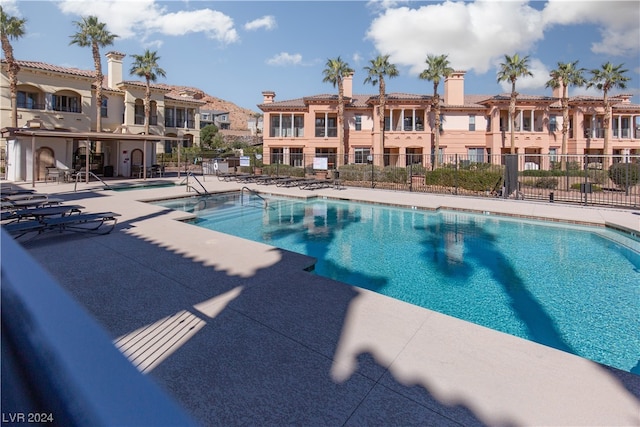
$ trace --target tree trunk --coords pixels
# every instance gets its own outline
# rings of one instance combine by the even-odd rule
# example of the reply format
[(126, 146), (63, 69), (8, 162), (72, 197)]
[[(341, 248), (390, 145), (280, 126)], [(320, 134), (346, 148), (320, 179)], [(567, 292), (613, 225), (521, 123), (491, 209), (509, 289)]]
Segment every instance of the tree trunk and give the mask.
[(439, 164), (439, 137), (441, 120), (440, 119), (440, 106), (439, 97), (437, 91), (438, 84), (434, 83), (434, 93), (432, 103), (434, 110), (434, 123), (435, 127), (434, 134), (434, 148), (433, 169), (437, 169)]
[(335, 168), (344, 164), (345, 151), (344, 132), (344, 100), (343, 83), (341, 78), (339, 78), (338, 83), (338, 120), (337, 127), (339, 144)]
[(512, 80), (512, 88), (509, 108), (510, 124), (510, 154), (516, 154), (515, 143), (515, 119), (516, 105), (517, 93), (515, 89), (515, 80)]
[(17, 119), (17, 76), (20, 69), (19, 65), (15, 61), (13, 54), (13, 50), (7, 35), (3, 34), (0, 41), (5, 58), (10, 87), (11, 111), (11, 127), (18, 128)]
[(606, 90), (604, 92), (604, 99), (605, 113), (603, 123), (604, 140), (603, 153), (603, 170), (608, 170), (608, 164), (609, 138), (609, 134), (611, 118), (611, 106), (608, 99), (608, 94)]
[[(373, 153), (379, 155), (377, 163), (378, 162), (380, 166), (384, 166), (384, 151), (385, 129), (385, 118), (386, 92), (386, 88), (384, 78), (380, 75), (379, 89), (380, 93), (379, 98), (379, 113), (380, 133), (380, 137), (378, 149), (378, 153)], [(375, 156), (374, 159), (375, 162)]]
[(569, 119), (568, 96), (568, 88), (565, 84), (563, 91), (562, 105), (563, 113), (562, 136), (561, 159), (561, 170), (566, 172), (567, 138), (568, 140)]

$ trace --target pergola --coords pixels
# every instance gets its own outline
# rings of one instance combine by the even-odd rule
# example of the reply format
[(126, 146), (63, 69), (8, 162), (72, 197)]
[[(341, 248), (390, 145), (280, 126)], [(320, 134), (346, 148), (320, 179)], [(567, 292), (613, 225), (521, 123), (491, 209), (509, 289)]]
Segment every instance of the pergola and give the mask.
[[(89, 159), (90, 143), (93, 141), (137, 141), (142, 142), (143, 147), (143, 180), (147, 178), (147, 142), (152, 141), (171, 141), (182, 142), (185, 138), (148, 134), (150, 135), (140, 134), (101, 132), (82, 132), (24, 128), (3, 128), (1, 131), (4, 138), (15, 136), (30, 137), (32, 149), (32, 186), (35, 187), (36, 149), (36, 138), (41, 137), (70, 139), (84, 142), (87, 155), (85, 156), (86, 166), (86, 170), (89, 171)], [(180, 160), (180, 144), (178, 144), (178, 164)], [(89, 179), (89, 174), (87, 172), (85, 180), (88, 184)]]

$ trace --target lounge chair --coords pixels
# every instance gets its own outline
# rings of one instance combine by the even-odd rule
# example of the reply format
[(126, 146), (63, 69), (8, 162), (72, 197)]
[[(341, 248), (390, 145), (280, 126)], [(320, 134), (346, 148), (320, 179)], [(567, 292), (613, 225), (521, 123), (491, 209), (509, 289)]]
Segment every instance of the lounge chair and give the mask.
[(276, 186), (281, 187), (294, 187), (299, 185), (302, 183), (307, 182), (312, 180), (306, 178), (300, 177), (294, 177), (286, 179), (276, 182)]
[(32, 219), (40, 221), (47, 217), (61, 217), (67, 215), (80, 213), (83, 206), (77, 205), (58, 205), (56, 206), (49, 206), (6, 211), (2, 211), (2, 221), (8, 220), (12, 222)]
[(333, 183), (328, 180), (324, 180), (315, 179), (300, 183), (299, 186), (300, 189), (311, 190), (326, 188), (332, 187)]
[(40, 220), (34, 220), (14, 222), (2, 225), (3, 228), (16, 239), (26, 236), (28, 240), (48, 231), (55, 231), (62, 232), (66, 231), (77, 232), (83, 232), (97, 234), (107, 234), (111, 232), (115, 226), (119, 215), (112, 212), (103, 212), (99, 213), (82, 213), (57, 217), (46, 217)]

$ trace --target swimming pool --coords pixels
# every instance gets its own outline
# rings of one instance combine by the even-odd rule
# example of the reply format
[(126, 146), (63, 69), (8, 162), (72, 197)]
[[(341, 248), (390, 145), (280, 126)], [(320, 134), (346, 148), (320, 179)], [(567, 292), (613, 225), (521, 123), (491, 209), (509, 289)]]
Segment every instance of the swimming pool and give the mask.
[(640, 374), (640, 307), (640, 242), (613, 230), (533, 221), (524, 221), (490, 215), (477, 215), (451, 211), (435, 212), (323, 199), (302, 200), (268, 196), (268, 208), (263, 210), (263, 201), (247, 194), (233, 193), (207, 197), (171, 200), (155, 203), (165, 207), (197, 213), (199, 226), (317, 257), (315, 273), (337, 280), (578, 355), (623, 370)]

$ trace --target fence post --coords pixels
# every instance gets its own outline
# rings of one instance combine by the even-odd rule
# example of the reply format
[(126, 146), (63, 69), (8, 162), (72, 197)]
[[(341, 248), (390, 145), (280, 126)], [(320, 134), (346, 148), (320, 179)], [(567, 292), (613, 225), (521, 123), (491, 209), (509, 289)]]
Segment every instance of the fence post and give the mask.
[(458, 195), (459, 180), (458, 182), (459, 174), (459, 166), (460, 168), (458, 154), (455, 154), (455, 159), (454, 178), (454, 186), (455, 192), (454, 194)]
[(409, 190), (410, 192), (413, 191), (412, 188), (413, 179), (412, 178), (413, 176), (412, 171), (413, 159), (411, 158), (409, 165)]
[[(372, 159), (371, 166), (371, 187), (372, 189), (375, 188), (374, 181), (374, 163), (375, 163)], [(385, 160), (383, 159), (382, 159), (383, 161)], [(382, 157), (382, 154), (381, 155)]]

